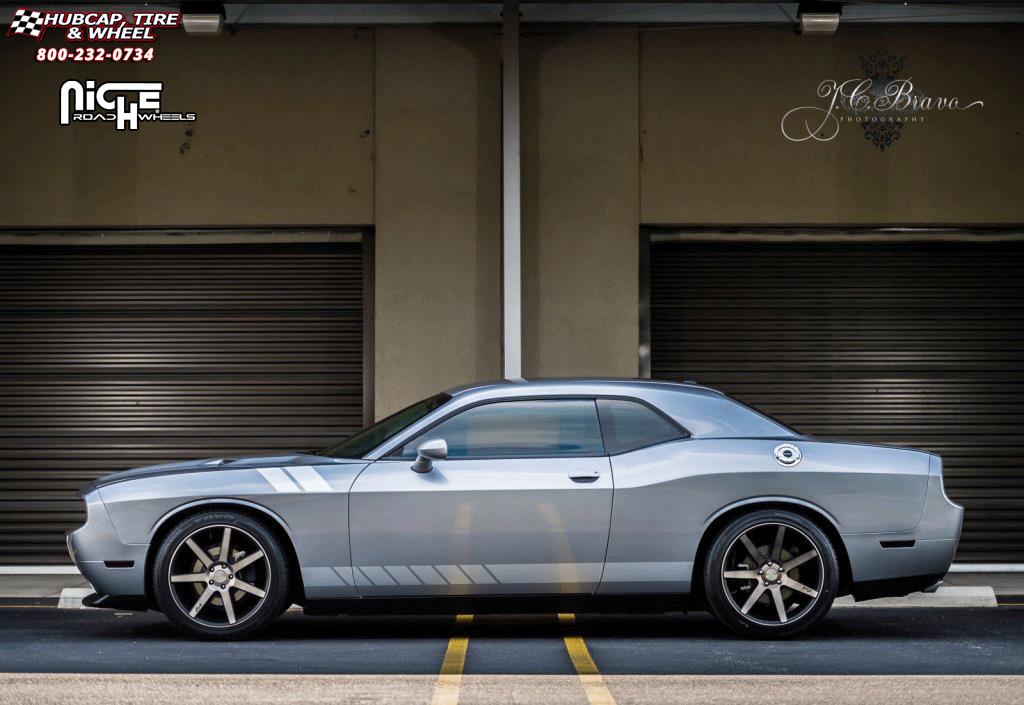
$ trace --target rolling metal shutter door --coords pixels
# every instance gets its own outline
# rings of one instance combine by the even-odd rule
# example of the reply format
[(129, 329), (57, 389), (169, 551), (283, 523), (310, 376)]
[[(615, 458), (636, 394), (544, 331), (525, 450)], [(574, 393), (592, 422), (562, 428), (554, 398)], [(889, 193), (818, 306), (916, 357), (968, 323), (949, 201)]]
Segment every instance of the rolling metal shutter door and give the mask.
[(650, 250), (651, 377), (695, 380), (720, 389), (814, 436), (911, 446), (943, 454), (947, 494), (967, 508), (958, 562), (1024, 562), (1024, 276), (1024, 245), (1011, 243), (931, 244), (706, 244), (655, 241)]
[(363, 263), (360, 243), (289, 244), (32, 246), (0, 245), (0, 563), (68, 563), (63, 533), (84, 520), (76, 490), (89, 480), (116, 470), (178, 459), (259, 454), (321, 447), (360, 428), (362, 420), (363, 368)]

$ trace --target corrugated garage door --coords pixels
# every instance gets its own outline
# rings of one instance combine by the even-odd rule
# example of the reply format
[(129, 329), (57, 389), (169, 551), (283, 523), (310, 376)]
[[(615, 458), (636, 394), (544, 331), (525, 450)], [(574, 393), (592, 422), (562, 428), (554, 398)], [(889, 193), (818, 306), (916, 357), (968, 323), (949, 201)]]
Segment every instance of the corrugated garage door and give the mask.
[(84, 520), (75, 491), (89, 480), (118, 469), (179, 459), (318, 448), (359, 428), (363, 417), (363, 260), (360, 242), (330, 243), (160, 245), (0, 246), (0, 563), (68, 562), (63, 533)]
[(967, 508), (958, 562), (1024, 562), (1024, 245), (1003, 243), (951, 244), (705, 244), (659, 241), (656, 235), (650, 251), (650, 328), (652, 377), (680, 380), (688, 377), (721, 389), (812, 435), (919, 447), (943, 454), (948, 494)]

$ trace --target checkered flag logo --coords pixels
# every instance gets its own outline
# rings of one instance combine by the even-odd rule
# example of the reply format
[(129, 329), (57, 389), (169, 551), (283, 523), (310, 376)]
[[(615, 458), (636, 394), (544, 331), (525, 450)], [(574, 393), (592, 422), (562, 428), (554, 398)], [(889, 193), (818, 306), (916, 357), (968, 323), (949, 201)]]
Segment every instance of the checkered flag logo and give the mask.
[(45, 30), (42, 24), (42, 12), (23, 9), (18, 9), (15, 13), (10, 27), (7, 33), (8, 36), (21, 34), (30, 36), (40, 41)]

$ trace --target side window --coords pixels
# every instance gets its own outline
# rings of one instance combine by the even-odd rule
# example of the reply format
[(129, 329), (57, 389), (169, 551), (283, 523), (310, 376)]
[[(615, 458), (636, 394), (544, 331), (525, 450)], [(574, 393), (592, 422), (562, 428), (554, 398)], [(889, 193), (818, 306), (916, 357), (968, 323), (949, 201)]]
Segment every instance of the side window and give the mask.
[(623, 400), (602, 399), (597, 401), (607, 451), (611, 455), (622, 453), (662, 443), (687, 437), (687, 434), (676, 427), (660, 415), (641, 403)]
[(442, 422), (402, 448), (401, 457), (415, 458), (417, 446), (425, 440), (436, 438), (444, 439), (448, 446), (448, 458), (542, 457), (553, 456), (590, 456), (603, 455), (604, 451), (596, 408), (594, 400), (525, 400), (491, 403), (473, 407)]

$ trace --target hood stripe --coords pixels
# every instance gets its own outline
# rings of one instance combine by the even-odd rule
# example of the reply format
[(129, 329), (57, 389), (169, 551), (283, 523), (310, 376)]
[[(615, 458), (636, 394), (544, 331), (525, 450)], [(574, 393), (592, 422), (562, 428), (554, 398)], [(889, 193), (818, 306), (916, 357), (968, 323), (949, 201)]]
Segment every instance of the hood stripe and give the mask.
[(277, 492), (297, 493), (302, 491), (281, 468), (261, 468), (257, 470)]
[(295, 466), (284, 469), (302, 488), (305, 492), (331, 492), (334, 490), (327, 481), (311, 466)]

